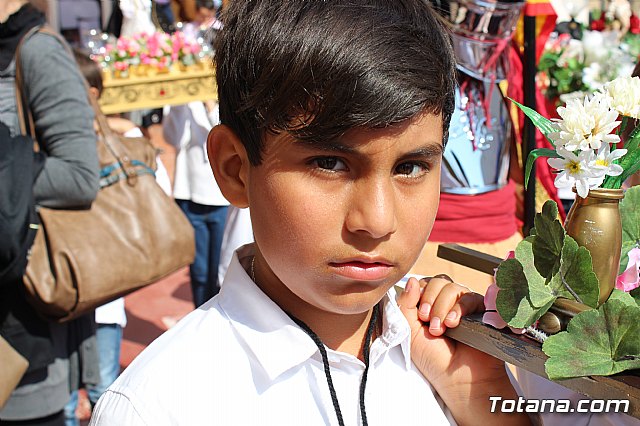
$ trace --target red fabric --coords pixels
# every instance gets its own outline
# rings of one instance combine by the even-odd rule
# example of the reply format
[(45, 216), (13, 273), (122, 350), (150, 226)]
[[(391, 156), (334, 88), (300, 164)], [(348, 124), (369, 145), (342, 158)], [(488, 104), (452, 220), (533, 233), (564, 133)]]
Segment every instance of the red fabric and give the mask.
[(590, 27), (591, 31), (604, 31), (606, 26), (605, 13), (606, 12), (601, 12), (600, 18), (592, 21)]
[(499, 190), (477, 195), (460, 195), (441, 193), (440, 202), (433, 229), (428, 240), (449, 243), (491, 243), (507, 239), (517, 232), (515, 185), (511, 180), (508, 185)]
[(629, 31), (633, 34), (639, 34), (640, 32), (640, 18), (634, 13), (633, 12), (630, 18), (630, 26)]
[(527, 0), (524, 10), (524, 16), (530, 16), (557, 15), (551, 3), (551, 1), (547, 0)]

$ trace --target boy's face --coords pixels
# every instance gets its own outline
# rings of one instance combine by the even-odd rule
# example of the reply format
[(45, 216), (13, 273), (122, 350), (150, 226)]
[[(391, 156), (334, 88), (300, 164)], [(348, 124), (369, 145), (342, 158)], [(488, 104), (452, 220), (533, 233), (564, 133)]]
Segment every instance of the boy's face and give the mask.
[(352, 314), (365, 312), (380, 300), (389, 288), (407, 273), (419, 255), (430, 233), (438, 205), (443, 132), (441, 115), (425, 114), (395, 129), (371, 130), (353, 130), (340, 140), (328, 146), (315, 147), (295, 140), (286, 133), (266, 136), (262, 165), (248, 170), (247, 193), (258, 252), (255, 266), (260, 268), (260, 287), (283, 308), (295, 314), (303, 306), (333, 313)]

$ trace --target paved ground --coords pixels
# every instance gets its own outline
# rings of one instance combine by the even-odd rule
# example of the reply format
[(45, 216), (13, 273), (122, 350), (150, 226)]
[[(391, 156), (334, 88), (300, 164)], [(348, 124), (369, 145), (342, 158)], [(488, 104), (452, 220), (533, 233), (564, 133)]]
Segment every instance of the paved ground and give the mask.
[(124, 330), (120, 362), (123, 369), (150, 343), (168, 328), (162, 321), (163, 317), (172, 317), (179, 318), (185, 315), (193, 309), (189, 280), (188, 269), (184, 268), (179, 271), (154, 284), (148, 286), (126, 297), (125, 302), (128, 323)]
[[(120, 360), (122, 370), (127, 367), (136, 356), (150, 343), (168, 329), (167, 323), (180, 318), (190, 312), (194, 308), (192, 303), (188, 268), (183, 268), (175, 273), (126, 297), (125, 302), (128, 323), (124, 330), (124, 336), (122, 344)], [(80, 421), (81, 426), (87, 426), (90, 415), (90, 407), (85, 391), (81, 390), (79, 397), (79, 404), (76, 414)]]

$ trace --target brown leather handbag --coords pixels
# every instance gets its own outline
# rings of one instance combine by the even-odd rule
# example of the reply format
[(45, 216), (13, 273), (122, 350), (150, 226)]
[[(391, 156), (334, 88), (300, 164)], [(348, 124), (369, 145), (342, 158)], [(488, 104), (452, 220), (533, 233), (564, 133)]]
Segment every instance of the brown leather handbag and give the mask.
[(93, 96), (89, 96), (100, 130), (97, 146), (101, 170), (101, 189), (89, 210), (64, 210), (39, 207), (41, 223), (31, 250), (26, 272), (23, 279), (29, 301), (44, 316), (60, 322), (72, 319), (103, 304), (155, 282), (192, 262), (195, 254), (194, 229), (177, 205), (157, 184), (154, 175), (156, 150), (146, 138), (121, 138), (110, 130), (105, 117)]

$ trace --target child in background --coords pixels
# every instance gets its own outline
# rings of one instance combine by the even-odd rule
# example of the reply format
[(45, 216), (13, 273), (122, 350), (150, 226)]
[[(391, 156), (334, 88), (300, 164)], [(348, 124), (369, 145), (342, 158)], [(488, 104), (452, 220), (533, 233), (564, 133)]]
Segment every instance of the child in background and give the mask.
[(454, 102), (455, 62), (445, 30), (426, 0), (363, 0), (295, 1), (230, 1), (222, 16), (224, 27), (216, 40), (216, 67), (221, 123), (209, 133), (208, 152), (215, 178), (226, 199), (239, 208), (250, 207), (255, 242), (236, 250), (220, 293), (151, 344), (101, 397), (91, 421), (92, 425), (250, 425), (303, 425), (529, 424), (524, 413), (491, 413), (489, 396), (517, 399), (503, 362), (442, 336), (446, 328), (458, 326), (461, 315), (482, 309), (482, 297), (442, 277), (431, 278), (421, 295), (419, 282), (412, 277), (396, 301), (392, 287), (408, 272), (426, 242), (437, 210), (441, 159)]

